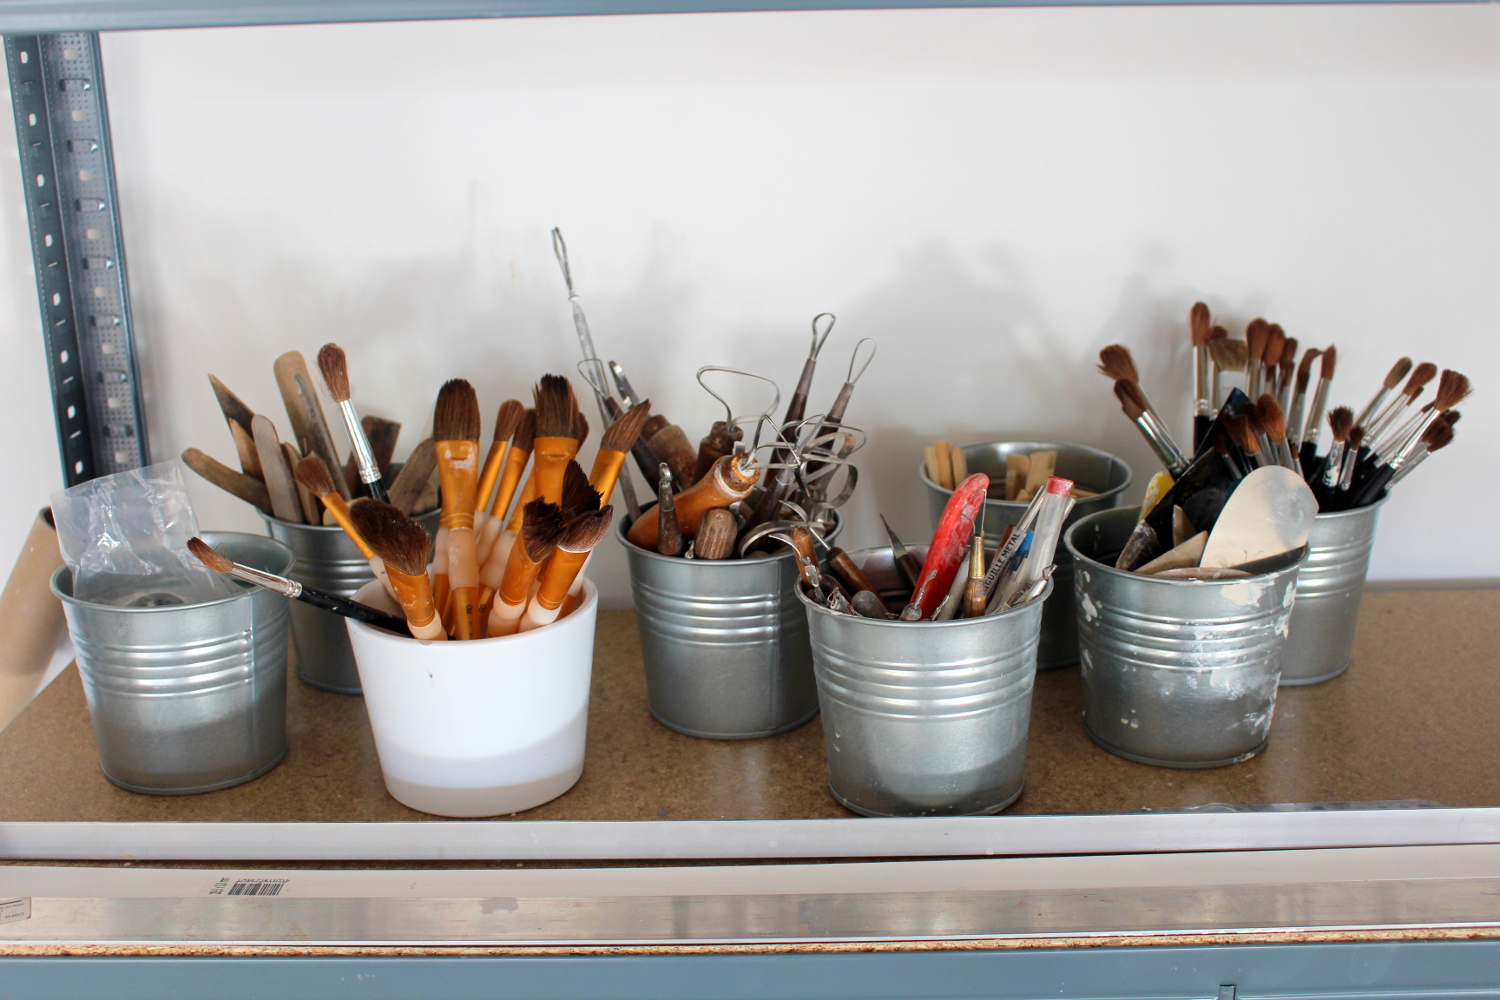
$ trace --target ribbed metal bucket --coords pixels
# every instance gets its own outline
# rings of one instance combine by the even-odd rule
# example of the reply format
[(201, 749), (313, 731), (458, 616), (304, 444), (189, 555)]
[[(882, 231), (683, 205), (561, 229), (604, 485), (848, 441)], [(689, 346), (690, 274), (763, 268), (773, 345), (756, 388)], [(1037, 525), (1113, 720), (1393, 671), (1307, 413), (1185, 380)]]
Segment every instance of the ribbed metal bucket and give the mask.
[(1308, 557), (1298, 573), (1295, 606), (1282, 662), (1281, 685), (1288, 686), (1314, 684), (1334, 678), (1349, 668), (1365, 578), (1383, 500), (1354, 510), (1317, 514), (1310, 532)]
[[(256, 778), (277, 764), (286, 751), (285, 711), (287, 670), (288, 600), (279, 594), (235, 582), (239, 595), (201, 604), (145, 608), (119, 608), (74, 600), (71, 571), (63, 566), (52, 576), (51, 589), (63, 603), (90, 712), (104, 774), (112, 783), (135, 792), (172, 795), (214, 791)], [(205, 532), (202, 537), (241, 564), (285, 575), (295, 559), (287, 546), (266, 537), (231, 532)]]
[(1167, 579), (1116, 570), (1112, 564), (1138, 520), (1138, 507), (1097, 513), (1075, 524), (1064, 537), (1076, 560), (1075, 588), (1086, 730), (1098, 745), (1122, 757), (1146, 764), (1190, 768), (1223, 766), (1247, 759), (1262, 749), (1269, 738), (1283, 652), (1294, 601), (1299, 562), (1258, 576), (1220, 581)]
[[(979, 618), (919, 623), (878, 620), (836, 613), (809, 600), (797, 591), (806, 609), (824, 727), (830, 791), (848, 809), (870, 816), (940, 816), (992, 814), (1012, 804), (1021, 795), (1030, 709), (1044, 605), (1041, 599), (1003, 613)], [(883, 595), (900, 590), (888, 546), (850, 554)]]
[[(1003, 485), (1008, 455), (1050, 450), (1057, 451), (1055, 475), (1072, 480), (1079, 487), (1095, 491), (1098, 495), (1077, 500), (1065, 523), (1064, 529), (1087, 515), (1117, 507), (1133, 476), (1130, 467), (1118, 458), (1100, 450), (1076, 445), (1040, 442), (991, 442), (962, 446), (969, 474), (982, 472)], [(1073, 559), (1061, 545), (1056, 551), (1053, 596), (1044, 608), (1037, 669), (1054, 669), (1078, 662), (1078, 641), (1072, 597)], [(1017, 523), (1029, 504), (989, 499), (985, 507), (985, 534), (998, 538), (1005, 526)], [(932, 482), (927, 475), (925, 463), (919, 467), (919, 476), (926, 487), (934, 528), (953, 492)]]
[[(289, 576), (308, 587), (350, 598), (364, 585), (374, 579), (367, 560), (341, 527), (293, 523), (261, 513), (270, 536), (288, 546), (296, 554), (296, 564)], [(291, 602), (292, 639), (296, 652), (296, 673), (302, 681), (320, 689), (343, 694), (361, 694), (360, 682), (344, 619), (302, 602)], [(442, 512), (435, 509), (416, 518), (430, 533), (435, 535)]]
[[(760, 558), (709, 560), (668, 557), (640, 548), (627, 540), (628, 518), (616, 520), (616, 532), (626, 552), (647, 680), (650, 713), (664, 726), (687, 735), (716, 739), (746, 739), (779, 734), (807, 723), (819, 710), (807, 633), (807, 621), (796, 596), (799, 575), (790, 550)], [(841, 521), (828, 536), (831, 542), (840, 531)]]

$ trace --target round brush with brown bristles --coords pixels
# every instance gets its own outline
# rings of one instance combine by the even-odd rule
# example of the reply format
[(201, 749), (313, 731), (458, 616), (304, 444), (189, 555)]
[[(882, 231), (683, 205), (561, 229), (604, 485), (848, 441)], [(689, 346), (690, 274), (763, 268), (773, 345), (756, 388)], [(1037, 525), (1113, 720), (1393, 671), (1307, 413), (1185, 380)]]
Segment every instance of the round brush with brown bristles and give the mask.
[(1270, 325), (1264, 319), (1255, 318), (1248, 323), (1245, 330), (1245, 341), (1247, 346), (1246, 381), (1246, 395), (1252, 400), (1258, 397), (1262, 390), (1262, 364), (1270, 332)]
[(1395, 390), (1413, 369), (1413, 360), (1408, 357), (1401, 357), (1387, 374), (1381, 386), (1366, 405), (1355, 416), (1355, 426), (1368, 428), (1370, 418), (1374, 415), (1391, 391)]
[(350, 516), (357, 529), (384, 562), (398, 603), (402, 608), (413, 637), (422, 640), (445, 640), (447, 636), (440, 619), (427, 570), (428, 556), (433, 547), (433, 540), (421, 525), (392, 505), (361, 497), (350, 506)]
[[(1317, 477), (1317, 447), (1330, 387), (1335, 371), (1337, 359), (1337, 348), (1331, 345), (1320, 355), (1320, 370), (1318, 383), (1314, 391), (1313, 399), (1304, 428), (1299, 449), (1299, 460), (1306, 480), (1312, 484)], [(1351, 410), (1351, 427), (1353, 414)]]
[[(1287, 411), (1288, 443), (1294, 457), (1299, 455), (1305, 419), (1306, 392), (1310, 381), (1312, 362), (1322, 353), (1319, 349), (1309, 348), (1303, 355), (1295, 374), (1295, 388), (1291, 397), (1291, 404)], [(1301, 472), (1300, 460), (1296, 471)]]
[[(460, 641), (479, 637), (478, 597), (479, 573), (476, 538), (473, 526), (479, 471), (479, 440), (482, 420), (476, 392), (468, 381), (454, 378), (442, 386), (434, 410), (433, 429), (442, 497), (439, 546), (439, 558), (446, 552), (446, 573), (439, 573), (435, 563), (435, 588), (440, 609), (452, 608), (450, 632)], [(444, 590), (452, 590), (445, 599)]]
[[(1269, 323), (1267, 336), (1262, 356), (1262, 391), (1268, 391), (1275, 395), (1277, 391), (1277, 383), (1281, 356), (1287, 338), (1281, 326)], [(1250, 396), (1251, 400), (1259, 399), (1259, 394)]]
[(1297, 361), (1297, 353), (1299, 345), (1298, 339), (1287, 337), (1281, 354), (1277, 382), (1276, 398), (1284, 413), (1289, 410)]
[(386, 501), (386, 494), (381, 482), (381, 474), (370, 443), (352, 403), (346, 355), (343, 349), (333, 342), (320, 348), (317, 358), (318, 367), (331, 397), (337, 402), (344, 421), (361, 481), (365, 484), (369, 496), (380, 501)]
[(1214, 326), (1208, 348), (1212, 364), (1213, 411), (1217, 413), (1222, 409), (1226, 396), (1222, 384), (1222, 374), (1227, 371), (1242, 372), (1246, 370), (1248, 351), (1245, 341), (1228, 338), (1226, 330), (1221, 326)]
[(1273, 462), (1300, 474), (1287, 441), (1287, 422), (1284, 412), (1274, 396), (1269, 393), (1263, 393), (1256, 402), (1255, 407), (1257, 419), (1270, 445)]
[(1359, 506), (1379, 498), (1385, 491), (1394, 477), (1414, 455), (1426, 431), (1438, 421), (1448, 421), (1450, 412), (1472, 392), (1470, 379), (1454, 370), (1442, 370), (1435, 399), (1413, 435), (1399, 446), (1389, 460), (1381, 463), (1362, 484), (1351, 501), (1352, 506)]
[(1239, 449), (1245, 460), (1242, 464), (1246, 467), (1247, 472), (1271, 463), (1261, 449), (1259, 439), (1251, 419), (1253, 408), (1247, 408), (1243, 414), (1226, 416), (1224, 420), (1225, 429), (1231, 440)]
[(1208, 306), (1200, 301), (1192, 306), (1190, 312), (1190, 335), (1194, 358), (1194, 422), (1192, 440), (1195, 453), (1207, 435), (1213, 420), (1212, 396), (1209, 378), (1210, 372), (1210, 359), (1208, 346), (1214, 331)]
[[(1393, 474), (1386, 488), (1394, 487), (1432, 453), (1442, 449), (1452, 442), (1454, 434), (1452, 423), (1441, 419), (1433, 423), (1421, 436), (1418, 443), (1411, 456), (1402, 467)], [(1458, 411), (1449, 411), (1448, 417), (1457, 417)]]
[(188, 540), (188, 548), (199, 560), (216, 572), (225, 574), (329, 612), (402, 634), (410, 634), (407, 622), (398, 617), (356, 601), (308, 587), (297, 581), (275, 574), (238, 564), (228, 557), (216, 551), (200, 538), (194, 537)]
[(475, 529), (481, 531), (488, 518), (488, 507), (512, 440), (527, 411), (519, 400), (511, 399), (502, 403), (497, 414), (492, 442), (485, 457), (476, 492), (475, 519)]
[(1150, 409), (1144, 395), (1132, 380), (1121, 378), (1114, 382), (1114, 392), (1128, 418), (1135, 423), (1142, 435), (1174, 479), (1179, 479), (1189, 464), (1161, 422)]
[(487, 636), (492, 637), (515, 634), (528, 602), (531, 586), (540, 572), (542, 565), (552, 554), (566, 527), (560, 507), (539, 498), (528, 503), (523, 510), (522, 528), (517, 543), (513, 546), (488, 619)]
[(1327, 414), (1332, 440), (1320, 474), (1312, 485), (1321, 510), (1331, 509), (1328, 505), (1339, 481), (1347, 442), (1354, 426), (1353, 411), (1347, 407), (1336, 407)]
[(298, 483), (320, 499), (330, 514), (368, 561), (372, 572), (389, 594), (395, 596), (383, 562), (359, 532), (351, 518), (348, 505), (338, 493), (332, 476), (322, 458), (316, 455), (309, 455), (300, 459), (294, 467), (294, 476)]
[(1389, 402), (1368, 424), (1367, 440), (1373, 444), (1381, 440), (1382, 435), (1402, 413), (1412, 406), (1416, 399), (1439, 373), (1437, 366), (1429, 362), (1424, 362), (1413, 368), (1407, 382), (1398, 395)]
[(576, 581), (581, 580), (584, 568), (593, 550), (607, 534), (612, 521), (613, 506), (607, 506), (586, 512), (568, 522), (551, 557), (542, 572), (539, 588), (529, 601), (518, 628), (521, 633), (540, 627), (556, 620)]

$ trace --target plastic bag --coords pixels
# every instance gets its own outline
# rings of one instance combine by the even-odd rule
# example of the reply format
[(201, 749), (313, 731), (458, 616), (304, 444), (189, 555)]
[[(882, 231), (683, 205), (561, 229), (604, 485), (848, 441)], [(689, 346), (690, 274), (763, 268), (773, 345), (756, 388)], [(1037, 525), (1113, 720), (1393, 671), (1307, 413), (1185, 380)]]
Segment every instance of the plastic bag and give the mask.
[(233, 596), (241, 590), (202, 563), (187, 548), (187, 540), (200, 533), (177, 462), (168, 462), (98, 478), (52, 495), (51, 505), (63, 558), (73, 575), (72, 594), (78, 600), (121, 607), (150, 607), (198, 603)]

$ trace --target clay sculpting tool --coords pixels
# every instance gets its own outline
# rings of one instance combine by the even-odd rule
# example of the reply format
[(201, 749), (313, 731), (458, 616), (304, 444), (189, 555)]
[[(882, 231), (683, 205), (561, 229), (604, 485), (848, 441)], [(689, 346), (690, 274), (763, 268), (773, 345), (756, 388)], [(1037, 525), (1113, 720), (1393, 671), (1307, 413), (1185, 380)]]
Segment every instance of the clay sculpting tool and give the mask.
[(1290, 553), (1306, 545), (1319, 506), (1311, 491), (1298, 474), (1281, 466), (1269, 466), (1255, 470), (1242, 481), (1224, 506), (1211, 530), (1199, 565), (1205, 568), (1233, 568)]
[(275, 428), (270, 419), (258, 413), (252, 420), (252, 431), (274, 514), (277, 518), (294, 523), (304, 523), (301, 507), (288, 463)]
[(252, 505), (264, 513), (275, 516), (268, 490), (264, 482), (224, 465), (196, 448), (188, 448), (180, 455), (184, 464), (211, 483)]
[(389, 491), (388, 501), (404, 514), (410, 514), (430, 480), (436, 468), (436, 452), (434, 439), (428, 438), (419, 443), (411, 452)]
[[(750, 453), (738, 453), (720, 459), (703, 479), (674, 497), (675, 510), (684, 539), (695, 538), (702, 517), (711, 509), (725, 507), (748, 496), (761, 477), (760, 471), (752, 466)], [(655, 550), (657, 541), (657, 518), (649, 510), (628, 529), (627, 537), (633, 544)]]

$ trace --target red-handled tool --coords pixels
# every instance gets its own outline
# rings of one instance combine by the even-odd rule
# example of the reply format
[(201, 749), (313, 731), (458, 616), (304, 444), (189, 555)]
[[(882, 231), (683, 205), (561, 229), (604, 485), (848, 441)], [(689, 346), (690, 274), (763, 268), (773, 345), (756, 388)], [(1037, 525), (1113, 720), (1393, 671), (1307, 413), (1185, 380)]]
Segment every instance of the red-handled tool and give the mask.
[(920, 620), (929, 619), (947, 595), (962, 564), (979, 514), (986, 500), (990, 479), (984, 473), (975, 473), (963, 481), (954, 491), (941, 517), (933, 537), (919, 577), (919, 591), (911, 600), (920, 607)]

